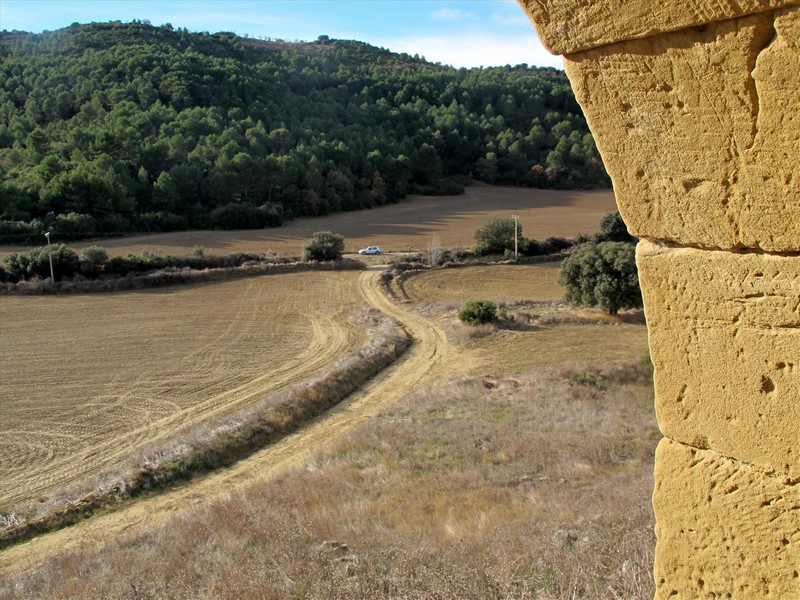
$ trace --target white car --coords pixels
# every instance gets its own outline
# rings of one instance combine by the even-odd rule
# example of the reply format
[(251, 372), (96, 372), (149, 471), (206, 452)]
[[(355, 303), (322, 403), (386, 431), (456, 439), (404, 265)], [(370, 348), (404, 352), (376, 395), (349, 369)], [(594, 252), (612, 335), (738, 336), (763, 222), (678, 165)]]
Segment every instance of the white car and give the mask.
[(369, 246), (358, 251), (359, 255), (368, 255), (372, 254), (376, 255), (381, 253), (381, 248), (378, 246)]

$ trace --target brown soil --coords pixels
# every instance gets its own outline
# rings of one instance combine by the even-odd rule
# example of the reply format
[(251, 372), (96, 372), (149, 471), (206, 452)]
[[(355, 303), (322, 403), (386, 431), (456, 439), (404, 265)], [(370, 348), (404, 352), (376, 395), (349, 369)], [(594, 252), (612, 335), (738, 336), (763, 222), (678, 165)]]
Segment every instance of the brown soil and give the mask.
[[(76, 249), (95, 244), (103, 245), (113, 255), (132, 253), (137, 255), (143, 250), (166, 255), (188, 255), (199, 245), (209, 254), (229, 254), (238, 252), (299, 254), (314, 231), (329, 230), (344, 235), (348, 253), (373, 244), (381, 245), (385, 252), (421, 251), (428, 245), (434, 235), (438, 235), (442, 248), (469, 247), (474, 244), (473, 234), (489, 217), (519, 215), (524, 234), (529, 238), (542, 239), (552, 236), (572, 237), (581, 232), (590, 233), (598, 231), (600, 218), (606, 213), (617, 209), (612, 191), (563, 191), (483, 186), (467, 187), (466, 194), (458, 196), (430, 197), (415, 196), (396, 204), (373, 209), (298, 220), (274, 229), (239, 231), (198, 231), (148, 235), (69, 244)], [(0, 255), (28, 248), (0, 247)]]
[(141, 499), (113, 512), (97, 516), (73, 526), (13, 547), (0, 553), (0, 571), (13, 572), (39, 564), (49, 556), (87, 546), (101, 547), (109, 540), (146, 531), (164, 522), (174, 514), (210, 499), (224, 497), (249, 482), (271, 478), (304, 461), (314, 452), (356, 426), (367, 421), (380, 411), (420, 386), (472, 369), (478, 362), (471, 354), (448, 345), (443, 331), (423, 317), (387, 299), (381, 290), (378, 280), (379, 270), (371, 270), (360, 275), (360, 291), (362, 298), (370, 305), (399, 320), (414, 337), (414, 344), (399, 361), (369, 382), (362, 390), (300, 431), (232, 466), (149, 498)]
[(310, 377), (363, 342), (363, 334), (348, 322), (348, 315), (364, 305), (357, 293), (359, 272), (292, 274), (165, 290), (99, 295), (0, 298), (0, 362), (3, 366), (2, 396), (3, 416), (0, 425), (0, 505), (8, 511), (21, 504), (49, 497), (57, 490), (90, 477), (117, 469), (135, 452), (231, 412), (272, 391)]
[(545, 263), (534, 265), (506, 265), (474, 266), (416, 273), (404, 278), (402, 285), (409, 298), (415, 302), (463, 302), (480, 299), (506, 303), (525, 301), (534, 298), (538, 300), (563, 299), (565, 290), (558, 282), (560, 263)]

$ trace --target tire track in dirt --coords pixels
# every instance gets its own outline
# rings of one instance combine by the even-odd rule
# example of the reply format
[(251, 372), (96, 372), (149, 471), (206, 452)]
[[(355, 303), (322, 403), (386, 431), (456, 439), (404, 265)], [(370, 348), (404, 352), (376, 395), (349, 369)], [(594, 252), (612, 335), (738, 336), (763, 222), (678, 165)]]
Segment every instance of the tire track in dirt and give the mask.
[[(258, 322), (261, 329), (278, 318), (268, 309), (271, 291), (265, 279), (259, 278), (247, 284), (246, 293), (231, 295), (231, 310), (225, 328), (193, 351), (179, 357), (165, 375), (143, 374), (124, 384), (110, 379), (107, 388), (119, 383), (119, 390), (91, 397), (80, 405), (80, 411), (92, 414), (90, 419), (47, 421), (47, 425), (58, 424), (58, 432), (32, 430), (30, 425), (4, 431), (4, 443), (0, 443), (0, 465), (3, 469), (3, 483), (0, 487), (0, 504), (6, 507), (35, 498), (48, 496), (54, 490), (85, 481), (94, 475), (123, 469), (131, 458), (185, 431), (229, 413), (261, 396), (302, 381), (359, 345), (362, 334), (346, 321), (352, 302), (342, 307), (340, 286), (327, 285), (318, 291), (329, 296), (326, 301), (310, 303), (297, 299), (293, 306), (295, 312), (306, 311), (299, 323), (303, 328), (301, 338), (309, 342), (297, 352), (286, 352), (283, 363), (274, 368), (269, 364), (265, 372), (244, 379), (233, 369), (230, 376), (212, 369), (214, 362), (247, 346), (242, 340)], [(327, 273), (320, 276), (332, 285), (338, 281), (336, 273)], [(120, 432), (119, 421), (129, 419), (129, 428)], [(358, 279), (354, 275), (349, 294), (356, 292)], [(37, 440), (46, 440), (49, 447), (39, 447)], [(214, 374), (213, 386), (209, 386), (209, 371)], [(61, 451), (66, 444), (72, 451)], [(337, 307), (332, 314), (329, 307)]]
[[(349, 337), (342, 328), (331, 326), (323, 328), (319, 323), (312, 322), (314, 337), (310, 346), (286, 368), (271, 372), (226, 391), (215, 395), (193, 405), (190, 410), (180, 410), (160, 419), (152, 420), (141, 426), (90, 447), (82, 453), (96, 458), (91, 467), (101, 472), (118, 467), (130, 455), (133, 448), (145, 443), (149, 446), (155, 446), (161, 441), (174, 436), (176, 431), (186, 430), (214, 419), (217, 414), (229, 412), (268, 393), (291, 385), (305, 379), (310, 371), (315, 371), (347, 350)], [(81, 456), (66, 456), (48, 462), (48, 471), (70, 472), (70, 476), (61, 478), (61, 486), (87, 478), (88, 473), (74, 466)], [(31, 473), (27, 481), (20, 478), (17, 482), (19, 489), (24, 489), (26, 495), (35, 496), (46, 491), (50, 479), (43, 479), (40, 472), (36, 471)], [(115, 406), (120, 408), (135, 401), (135, 393), (127, 392), (105, 411), (111, 411)]]
[(134, 536), (165, 524), (171, 517), (184, 514), (200, 504), (227, 496), (253, 481), (273, 478), (303, 463), (315, 452), (340, 436), (365, 422), (419, 386), (466, 371), (478, 360), (469, 354), (450, 346), (443, 331), (423, 317), (388, 299), (382, 291), (379, 276), (382, 268), (372, 268), (360, 277), (360, 292), (369, 305), (397, 319), (414, 338), (414, 342), (401, 358), (348, 398), (305, 427), (228, 468), (220, 470), (148, 498), (138, 500), (110, 513), (98, 515), (70, 527), (42, 536), (0, 552), (0, 572), (13, 572), (36, 566), (55, 554), (83, 549), (100, 548), (109, 540)]

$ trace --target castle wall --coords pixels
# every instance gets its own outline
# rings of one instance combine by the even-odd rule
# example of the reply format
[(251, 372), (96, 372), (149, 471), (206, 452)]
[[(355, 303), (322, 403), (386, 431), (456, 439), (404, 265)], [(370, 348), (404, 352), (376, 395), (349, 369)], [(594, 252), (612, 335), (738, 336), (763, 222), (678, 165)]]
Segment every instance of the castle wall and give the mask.
[(548, 49), (565, 55), (565, 68), (613, 181), (619, 209), (632, 233), (641, 238), (637, 256), (655, 376), (657, 417), (664, 437), (657, 451), (654, 497), (657, 543), (655, 568), (656, 598), (800, 598), (800, 240), (800, 5), (794, 0), (705, 0), (689, 3), (672, 0), (520, 0)]

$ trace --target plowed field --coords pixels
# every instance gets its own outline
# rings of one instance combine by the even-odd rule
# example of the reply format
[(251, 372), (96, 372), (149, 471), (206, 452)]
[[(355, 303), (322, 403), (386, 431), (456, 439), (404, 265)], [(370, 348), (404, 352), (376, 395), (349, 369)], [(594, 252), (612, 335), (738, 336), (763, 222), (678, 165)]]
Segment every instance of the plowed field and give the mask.
[[(207, 254), (229, 254), (237, 252), (274, 253), (299, 253), (314, 231), (329, 230), (345, 235), (346, 252), (353, 252), (368, 245), (379, 244), (385, 252), (419, 251), (425, 249), (435, 234), (444, 248), (473, 246), (473, 232), (491, 217), (508, 217), (518, 213), (524, 234), (529, 238), (542, 239), (552, 236), (572, 237), (581, 232), (592, 233), (598, 231), (600, 218), (606, 213), (617, 209), (612, 191), (563, 191), (481, 186), (467, 188), (465, 195), (436, 197), (413, 196), (396, 204), (372, 209), (297, 220), (278, 228), (242, 231), (195, 231), (148, 235), (68, 244), (76, 250), (94, 243), (104, 246), (113, 255), (132, 253), (138, 254), (143, 250), (175, 255), (188, 255), (197, 246), (204, 247)], [(28, 249), (7, 247), (0, 248), (0, 254)]]
[[(326, 327), (343, 329), (344, 309), (326, 319), (317, 313), (321, 303), (318, 294), (336, 293), (330, 304), (339, 307), (365, 303), (398, 319), (416, 340), (399, 361), (375, 377), (358, 392), (299, 431), (233, 465), (154, 496), (132, 502), (117, 511), (96, 516), (73, 526), (0, 552), (0, 572), (17, 572), (41, 563), (49, 557), (84, 547), (102, 547), (107, 541), (148, 531), (167, 521), (171, 516), (189, 513), (200, 504), (242, 489), (255, 480), (267, 481), (308, 460), (314, 453), (419, 387), (463, 374), (503, 372), (531, 367), (612, 358), (637, 361), (647, 345), (644, 325), (599, 319), (596, 324), (561, 322), (556, 321), (521, 331), (503, 331), (460, 344), (450, 343), (444, 330), (454, 319), (451, 308), (439, 312), (432, 303), (441, 302), (458, 280), (473, 282), (443, 300), (449, 302), (492, 292), (509, 299), (542, 300), (552, 298), (556, 288), (545, 286), (533, 293), (525, 290), (540, 277), (554, 287), (556, 270), (552, 265), (496, 266), (443, 270), (423, 275), (414, 293), (435, 309), (418, 311), (424, 304), (398, 304), (385, 297), (378, 283), (378, 269), (362, 273), (329, 273), (312, 275), (326, 280), (315, 288), (308, 283), (309, 273), (295, 277), (305, 292), (303, 305), (285, 306), (288, 321), (297, 324), (298, 314), (312, 314), (311, 322), (324, 322)], [(235, 361), (250, 361), (249, 351), (257, 337), (241, 340)], [(314, 335), (310, 333), (295, 341), (301, 355), (307, 355), (302, 349)], [(237, 284), (261, 289), (270, 279), (266, 278)], [(296, 366), (298, 378), (307, 376), (296, 359), (287, 360)], [(332, 338), (356, 339), (346, 329)], [(255, 328), (260, 319), (250, 317), (249, 322)], [(282, 288), (290, 276), (280, 276)], [(225, 323), (230, 327), (238, 328), (230, 318)], [(358, 277), (359, 293), (353, 288)], [(299, 290), (291, 297), (302, 297)], [(335, 279), (344, 282), (336, 287)], [(16, 479), (26, 485), (20, 475)]]
[(510, 303), (531, 300), (543, 300), (560, 299), (564, 297), (564, 288), (558, 282), (560, 263), (546, 263), (534, 265), (507, 265), (477, 266), (425, 272), (413, 275), (404, 280), (403, 287), (411, 300), (415, 302), (463, 302), (479, 299)]
[(115, 468), (138, 447), (168, 438), (176, 433), (229, 412), (270, 391), (309, 377), (363, 342), (363, 336), (347, 319), (364, 302), (358, 291), (359, 272), (329, 272), (280, 275), (186, 288), (103, 295), (0, 298), (0, 507), (44, 497), (65, 485)]

